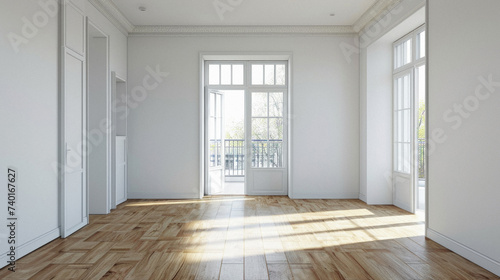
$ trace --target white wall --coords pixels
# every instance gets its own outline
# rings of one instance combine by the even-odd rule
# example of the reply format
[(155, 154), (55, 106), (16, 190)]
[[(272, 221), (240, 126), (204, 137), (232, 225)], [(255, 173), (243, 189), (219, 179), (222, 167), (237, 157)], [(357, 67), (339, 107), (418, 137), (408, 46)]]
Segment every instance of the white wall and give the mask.
[(361, 113), (360, 136), (361, 141), (360, 148), (361, 152), (360, 159), (360, 191), (359, 198), (370, 204), (393, 204), (392, 169), (392, 120), (392, 46), (393, 42), (425, 23), (425, 12), (423, 6), (426, 2), (422, 0), (405, 0), (367, 26), (360, 34), (360, 50), (361, 54), (360, 69), (361, 79), (360, 83)]
[[(1, 141), (0, 154), (0, 180), (5, 183), (7, 166), (13, 166), (18, 169), (19, 177), (17, 209), (19, 227), (17, 233), (18, 257), (23, 256), (59, 236), (59, 202), (57, 168), (58, 154), (58, 88), (59, 84), (58, 67), (58, 1), (9, 0), (3, 5), (8, 5), (9, 9), (0, 9), (0, 51), (3, 55), (0, 67), (0, 137)], [(127, 74), (127, 36), (121, 33), (90, 4), (85, 0), (78, 0), (79, 5), (98, 26), (110, 36), (110, 68), (125, 79)], [(0, 266), (5, 266), (7, 228), (3, 225), (0, 229)], [(0, 188), (0, 208), (6, 209), (6, 188)], [(6, 211), (0, 211), (0, 219), (6, 222)], [(17, 35), (16, 40), (19, 44), (11, 44), (11, 37)], [(38, 21), (33, 20), (35, 15)]]
[[(18, 257), (31, 251), (59, 236), (58, 193), (58, 181), (56, 164), (58, 160), (58, 21), (56, 12), (50, 16), (35, 1), (25, 0), (8, 1), (8, 9), (0, 9), (0, 51), (2, 58), (0, 65), (0, 142), (0, 180), (2, 184), (0, 191), (0, 219), (2, 223), (0, 230), (0, 266), (6, 265), (5, 259), (7, 248), (6, 236), (7, 238), (6, 215), (7, 208), (6, 177), (7, 167), (12, 166), (17, 168), (19, 178), (16, 208), (18, 217), (17, 243)], [(34, 14), (47, 16), (47, 22), (39, 22), (39, 27), (25, 34), (31, 38), (27, 38), (22, 34), (23, 17), (32, 22)], [(19, 46), (17, 54), (12, 46), (8, 37), (14, 33), (25, 38), (24, 43)]]
[(158, 66), (160, 70), (170, 74), (155, 88), (147, 91), (147, 97), (130, 108), (129, 123), (129, 197), (140, 198), (199, 198), (200, 176), (200, 110), (199, 89), (200, 77), (199, 53), (213, 51), (226, 52), (293, 52), (292, 85), (292, 128), (293, 134), (292, 161), (293, 198), (358, 198), (359, 187), (359, 59), (357, 54), (353, 55), (350, 64), (340, 49), (341, 42), (353, 42), (354, 36), (201, 36), (171, 37), (138, 36), (129, 38), (129, 91), (142, 84), (144, 78), (150, 74), (144, 69), (148, 66), (154, 69)]
[(99, 29), (106, 34), (109, 38), (109, 45), (110, 51), (109, 55), (110, 65), (110, 72), (115, 71), (117, 76), (126, 81), (127, 75), (127, 35), (121, 33), (117, 27), (115, 26), (106, 18), (89, 2), (85, 0), (86, 2), (85, 12), (90, 21)]
[[(500, 2), (495, 0), (443, 0), (439, 1), (427, 1), (428, 9), (428, 71), (428, 106), (429, 141), (433, 143), (429, 153), (428, 178), (429, 203), (428, 208), (428, 237), (455, 251), (499, 275), (500, 275), (500, 191), (497, 174), (500, 169), (500, 109), (500, 38), (498, 34)], [(465, 108), (463, 113), (458, 112), (461, 105)], [(481, 79), (491, 80), (490, 85)]]
[(367, 48), (367, 71), (366, 112), (366, 148), (367, 152), (366, 159), (366, 178), (367, 182), (366, 197), (367, 204), (393, 204), (392, 187), (392, 135), (392, 55), (392, 40), (380, 39), (378, 41)]

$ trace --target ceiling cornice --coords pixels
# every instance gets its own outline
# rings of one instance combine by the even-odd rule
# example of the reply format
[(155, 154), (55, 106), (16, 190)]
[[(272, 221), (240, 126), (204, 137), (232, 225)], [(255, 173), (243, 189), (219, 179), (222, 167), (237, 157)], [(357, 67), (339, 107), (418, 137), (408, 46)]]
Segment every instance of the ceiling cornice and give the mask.
[(141, 26), (136, 26), (130, 34), (148, 34), (171, 35), (202, 34), (351, 34), (355, 33), (351, 26), (333, 26), (335, 25), (328, 26), (324, 25), (320, 26), (162, 26), (143, 25)]
[(353, 25), (346, 25), (342, 26), (336, 25), (320, 25), (310, 26), (306, 25), (294, 26), (194, 26), (180, 25), (176, 26), (162, 25), (142, 25), (134, 26), (116, 6), (111, 0), (87, 0), (92, 4), (119, 29), (126, 34), (137, 35), (145, 34), (172, 35), (207, 34), (289, 34), (315, 34), (319, 35), (324, 34), (357, 34), (370, 22), (402, 0), (379, 0), (372, 5)]
[(353, 30), (357, 33), (361, 31), (365, 26), (384, 12), (395, 6), (397, 4), (403, 0), (379, 0), (373, 4), (352, 26)]
[(133, 30), (134, 26), (123, 14), (116, 6), (111, 0), (88, 0), (95, 7), (118, 28), (124, 33), (127, 34)]

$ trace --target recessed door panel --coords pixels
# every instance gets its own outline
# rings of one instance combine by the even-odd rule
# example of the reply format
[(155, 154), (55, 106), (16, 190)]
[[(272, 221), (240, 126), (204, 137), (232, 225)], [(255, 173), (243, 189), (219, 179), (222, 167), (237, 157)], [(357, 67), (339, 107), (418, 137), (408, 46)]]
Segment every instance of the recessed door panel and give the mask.
[(64, 218), (64, 226), (63, 237), (67, 236), (81, 227), (87, 224), (87, 220), (86, 168), (86, 153), (85, 136), (86, 122), (85, 80), (85, 64), (80, 59), (69, 54), (65, 54), (64, 107), (64, 136), (65, 142), (64, 169), (64, 203), (65, 207)]
[(86, 60), (86, 40), (85, 15), (71, 1), (64, 1), (62, 11), (64, 12), (61, 23), (61, 27), (64, 45), (62, 49), (61, 78), (62, 91), (61, 96), (62, 101), (61, 122), (61, 155), (60, 159), (61, 165), (60, 171), (61, 181), (61, 217), (60, 221), (61, 227), (61, 237), (65, 238), (88, 223), (87, 164), (87, 144), (85, 135), (87, 127)]

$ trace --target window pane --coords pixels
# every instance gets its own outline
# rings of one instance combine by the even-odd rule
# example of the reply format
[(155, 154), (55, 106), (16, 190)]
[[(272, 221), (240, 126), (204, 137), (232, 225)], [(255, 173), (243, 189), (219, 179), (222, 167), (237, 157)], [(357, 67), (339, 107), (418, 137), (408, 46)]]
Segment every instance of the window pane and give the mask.
[(216, 132), (215, 137), (217, 140), (222, 139), (222, 133), (221, 120), (220, 118), (216, 118), (215, 121), (215, 130)]
[(252, 118), (252, 140), (267, 140), (268, 138), (268, 119), (266, 118)]
[(252, 116), (265, 117), (269, 116), (268, 115), (268, 101), (267, 97), (268, 97), (267, 93), (257, 92), (253, 92), (252, 95)]
[(219, 83), (219, 65), (215, 65), (211, 64), (209, 66), (209, 84), (212, 85), (218, 85)]
[(262, 85), (263, 83), (263, 74), (264, 74), (263, 70), (263, 66), (261, 63), (260, 65), (256, 64), (257, 65), (252, 65), (252, 84), (255, 85)]
[(224, 85), (230, 85), (231, 83), (231, 65), (221, 65), (221, 84)]
[(397, 141), (400, 142), (404, 141), (403, 140), (403, 133), (404, 129), (403, 124), (403, 111), (398, 111), (398, 137)]
[(402, 109), (403, 107), (404, 96), (403, 91), (403, 83), (402, 78), (399, 78), (398, 81), (398, 88), (397, 86), (398, 94), (398, 109)]
[(398, 171), (403, 171), (403, 164), (405, 156), (404, 153), (403, 144), (398, 144), (399, 153), (398, 162)]
[(411, 159), (410, 152), (410, 144), (404, 144), (404, 153), (403, 168), (403, 172), (408, 173), (410, 173), (410, 157)]
[(217, 140), (217, 146), (216, 144), (217, 154), (217, 159), (216, 166), (221, 166), (222, 164), (221, 159), (222, 161), (222, 144), (221, 140)]
[(215, 94), (211, 93), (209, 95), (209, 116), (214, 116), (215, 112)]
[(276, 65), (276, 85), (285, 85), (286, 78), (285, 71), (285, 65)]
[(411, 92), (410, 85), (411, 87), (410, 81), (410, 77), (409, 75), (405, 75), (403, 81), (404, 85), (404, 89), (403, 98), (404, 99), (403, 108), (410, 108), (410, 98)]
[(411, 62), (412, 62), (412, 40), (411, 38), (399, 44), (400, 45), (395, 46), (394, 53), (394, 64), (395, 69), (405, 65)]
[(276, 92), (272, 93), (269, 93), (269, 116), (274, 117), (282, 117), (283, 115), (283, 93), (281, 92)]
[(394, 142), (398, 142), (398, 113), (396, 110), (393, 115), (393, 138)]
[(233, 85), (243, 85), (244, 81), (244, 69), (243, 65), (233, 65), (232, 68), (233, 72), (232, 73), (232, 81)]
[(215, 166), (216, 150), (216, 145), (215, 141), (210, 141), (210, 148), (209, 146), (210, 154), (210, 166), (213, 167)]
[(409, 109), (403, 111), (404, 119), (404, 133), (403, 141), (406, 142), (410, 142), (410, 129), (411, 125), (410, 118), (410, 111)]
[(283, 119), (281, 118), (270, 118), (269, 121), (269, 139), (272, 140), (283, 140)]
[(274, 85), (274, 65), (265, 65), (265, 84), (268, 85)]
[(216, 105), (215, 109), (216, 117), (222, 117), (222, 95), (220, 94), (216, 94)]
[(269, 142), (268, 147), (269, 167), (273, 168), (278, 168), (283, 167), (283, 142), (279, 141), (271, 141), (273, 142)]
[(268, 143), (267, 141), (252, 141), (252, 167), (268, 167), (268, 153), (267, 149)]
[(416, 87), (416, 92), (418, 95), (419, 104), (420, 103), (425, 102), (425, 65), (423, 65), (417, 68), (416, 82), (415, 80)]
[(401, 63), (400, 61), (401, 53), (400, 51), (401, 47), (400, 45), (396, 45), (394, 49), (394, 69), (400, 67)]
[(215, 138), (215, 119), (214, 117), (210, 117), (209, 120), (209, 128), (208, 126), (209, 138), (210, 140), (214, 140)]
[(405, 65), (411, 62), (412, 60), (412, 41), (410, 38), (409, 40), (405, 42), (405, 61), (404, 63)]
[(425, 43), (426, 33), (427, 32), (423, 31), (418, 35), (418, 58), (420, 58), (425, 57), (426, 53), (426, 47)]

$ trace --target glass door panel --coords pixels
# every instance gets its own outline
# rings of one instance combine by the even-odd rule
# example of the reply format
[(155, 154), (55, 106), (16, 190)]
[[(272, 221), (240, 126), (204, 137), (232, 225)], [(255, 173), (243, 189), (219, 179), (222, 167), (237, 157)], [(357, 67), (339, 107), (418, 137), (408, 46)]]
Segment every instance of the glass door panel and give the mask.
[(207, 124), (208, 144), (209, 171), (208, 178), (208, 193), (209, 195), (221, 193), (224, 188), (224, 160), (223, 137), (223, 96), (222, 92), (215, 90), (208, 90), (208, 106), (208, 126)]
[(412, 164), (414, 157), (413, 153), (414, 149), (414, 143), (413, 139), (414, 133), (414, 116), (413, 118), (414, 108), (413, 69), (409, 69), (394, 78), (394, 143), (393, 147), (394, 159), (394, 169), (393, 173), (394, 191), (394, 204), (399, 207), (408, 211), (413, 212), (413, 179), (414, 173)]
[[(285, 165), (285, 160), (286, 126), (284, 118), (286, 109), (285, 104), (286, 96), (284, 91), (252, 91), (249, 96), (251, 107), (249, 111), (249, 118), (250, 122), (249, 127), (251, 131), (249, 140), (251, 144), (249, 162), (247, 163), (248, 169), (248, 193), (256, 195), (267, 194), (274, 194), (278, 195), (287, 193), (287, 173)], [(274, 66), (269, 68), (266, 64), (264, 73), (272, 72), (272, 74), (266, 74), (266, 81), (272, 81), (268, 76), (273, 76), (273, 84), (275, 75)], [(261, 76), (260, 67), (257, 73)]]

